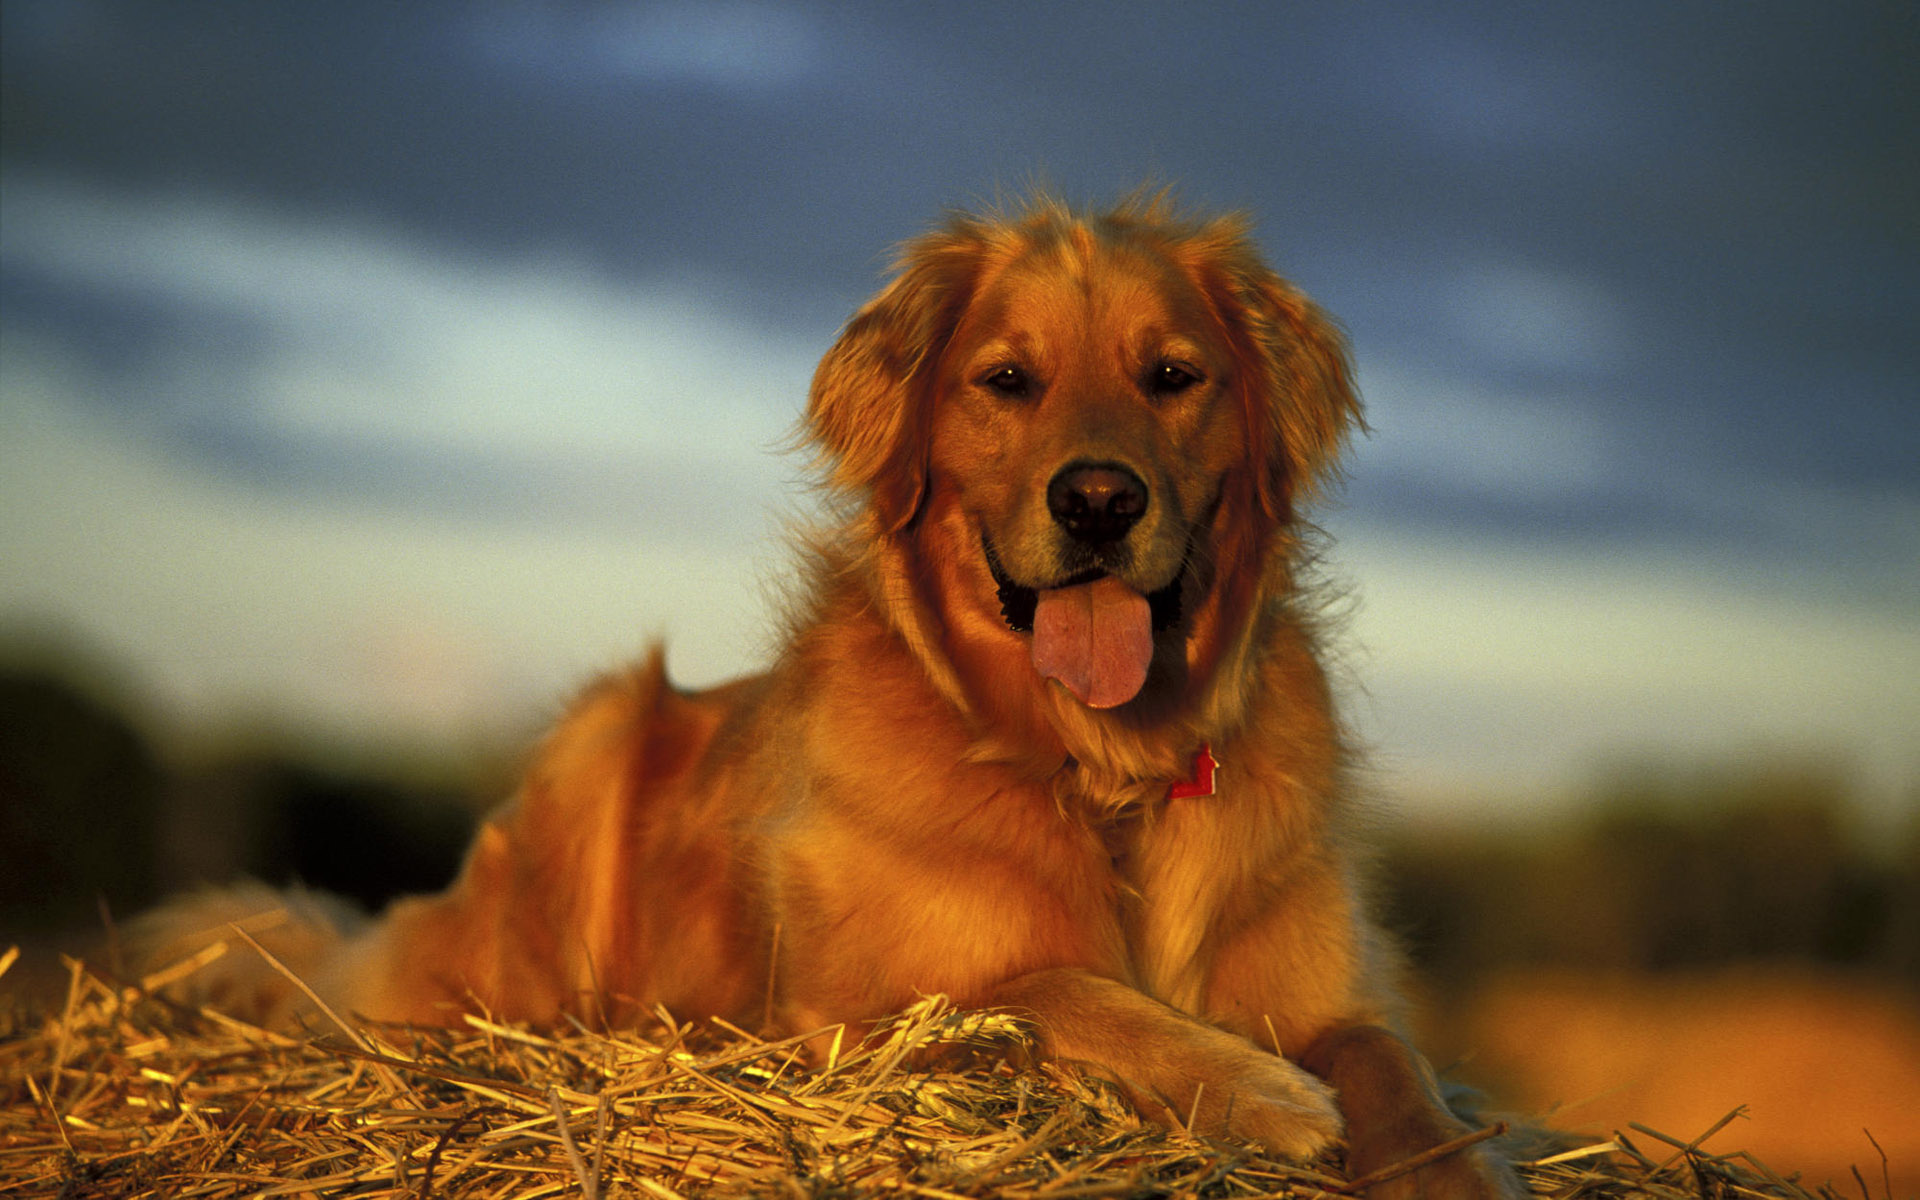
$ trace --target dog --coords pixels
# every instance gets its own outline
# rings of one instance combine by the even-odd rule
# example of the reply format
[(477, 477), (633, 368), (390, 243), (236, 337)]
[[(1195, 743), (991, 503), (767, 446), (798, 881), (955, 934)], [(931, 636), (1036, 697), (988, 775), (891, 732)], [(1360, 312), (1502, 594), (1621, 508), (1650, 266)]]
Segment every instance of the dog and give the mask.
[[(1405, 1038), (1401, 959), (1369, 911), (1353, 764), (1322, 665), (1321, 609), (1303, 508), (1330, 480), (1361, 415), (1342, 334), (1312, 303), (1263, 264), (1242, 218), (1186, 216), (1157, 196), (1086, 214), (1043, 196), (1004, 216), (957, 215), (904, 247), (890, 283), (852, 317), (816, 370), (804, 422), (832, 515), (800, 540), (801, 578), (778, 659), (768, 673), (692, 694), (669, 684), (661, 655), (590, 686), (537, 751), (515, 801), (480, 828), (458, 880), (442, 895), (406, 899), (357, 931), (321, 898), (241, 891), (185, 903), (162, 915), (160, 943), (277, 905), (288, 919), (259, 937), (337, 1008), (392, 1022), (447, 1023), (476, 1003), (504, 1019), (634, 1018), (653, 1006), (799, 1033), (840, 1025), (856, 1032), (926, 993), (1025, 1016), (1042, 1053), (1104, 1074), (1147, 1116), (1305, 1157), (1344, 1137), (1357, 1176), (1468, 1133)], [(1483, 1144), (1373, 1188), (1376, 1197), (1516, 1195), (1513, 1176)], [(278, 974), (245, 972), (236, 953), (203, 980), (200, 998), (285, 1021), (301, 998)]]

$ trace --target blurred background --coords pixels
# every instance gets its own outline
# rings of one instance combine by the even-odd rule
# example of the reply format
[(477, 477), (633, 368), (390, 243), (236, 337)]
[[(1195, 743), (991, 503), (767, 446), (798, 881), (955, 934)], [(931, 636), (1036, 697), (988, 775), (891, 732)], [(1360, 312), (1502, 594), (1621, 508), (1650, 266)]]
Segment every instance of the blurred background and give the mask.
[(1686, 1140), (1741, 1103), (1750, 1115), (1710, 1142), (1819, 1179), (1879, 1170), (1871, 1129), (1904, 1191), (1920, 1174), (1920, 574), (1920, 18), (1898, 3), (1512, 5), (683, 3), (5, 3), (0, 26), (0, 941), (30, 948), (2, 989), (59, 969), (50, 949), (197, 880), (298, 878), (375, 903), (449, 878), (474, 815), (506, 793), (520, 752), (578, 682), (666, 634), (677, 679), (710, 684), (763, 663), (783, 569), (781, 521), (809, 507), (799, 458), (776, 451), (840, 322), (882, 279), (889, 248), (941, 215), (1043, 183), (1080, 202), (1166, 181), (1194, 206), (1251, 210), (1270, 259), (1346, 324), (1374, 430), (1350, 458), (1350, 486), (1319, 511), (1348, 611), (1342, 691), (1390, 809), (1392, 908), (1429, 981), (1432, 1040), (1502, 1102), (1602, 1133), (1636, 1119)]

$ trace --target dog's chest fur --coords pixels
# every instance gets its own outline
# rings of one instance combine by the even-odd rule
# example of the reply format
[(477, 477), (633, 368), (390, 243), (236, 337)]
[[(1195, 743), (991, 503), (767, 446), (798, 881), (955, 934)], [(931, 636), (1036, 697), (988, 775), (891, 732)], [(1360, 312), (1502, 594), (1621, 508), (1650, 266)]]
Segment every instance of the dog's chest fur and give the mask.
[(1197, 809), (1215, 799), (1209, 796), (1169, 799), (1165, 785), (1156, 786), (1149, 798), (1119, 807), (1092, 825), (1108, 860), (1117, 919), (1128, 956), (1128, 974), (1137, 987), (1164, 1002), (1191, 1012), (1204, 1009), (1206, 981), (1200, 952), (1221, 911), (1214, 864), (1208, 861), (1210, 836), (1196, 836), (1197, 828), (1215, 824)]

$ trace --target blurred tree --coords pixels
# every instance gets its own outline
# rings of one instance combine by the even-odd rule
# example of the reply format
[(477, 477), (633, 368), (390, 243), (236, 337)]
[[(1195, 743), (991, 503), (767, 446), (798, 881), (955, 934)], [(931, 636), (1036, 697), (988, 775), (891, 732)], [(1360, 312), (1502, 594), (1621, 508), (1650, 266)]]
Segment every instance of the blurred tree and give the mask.
[(103, 900), (114, 917), (128, 917), (173, 891), (248, 876), (279, 885), (297, 880), (377, 908), (399, 893), (442, 889), (454, 876), (478, 811), (495, 803), (503, 756), (495, 748), (476, 747), (471, 755), (438, 755), (406, 747), (385, 756), (338, 748), (326, 750), (273, 734), (236, 740), (182, 765), (157, 754), (123, 704), (99, 698), (113, 689), (73, 682), (100, 676), (82, 666), (86, 656), (35, 647), (37, 661), (54, 660), (56, 666), (0, 667), (0, 945), (35, 935), (70, 934), (99, 925)]
[(97, 922), (101, 899), (119, 913), (128, 912), (153, 900), (154, 852), (161, 771), (147, 743), (121, 712), (48, 673), (25, 668), (0, 672), (0, 924), (13, 936)]
[(1417, 831), (1392, 843), (1384, 872), (1391, 914), (1426, 969), (1450, 981), (1504, 965), (1549, 965), (1657, 969), (1756, 959), (1794, 959), (1865, 968), (1920, 983), (1920, 817), (1915, 820), (1903, 854), (1875, 854), (1852, 824), (1853, 807), (1843, 773), (1818, 764), (1786, 763), (1691, 773), (1640, 771), (1603, 780), (1580, 818), (1540, 836), (1497, 830)]
[(474, 799), (452, 788), (374, 773), (279, 759), (234, 765), (251, 779), (252, 806), (260, 816), (259, 836), (250, 851), (246, 873), (276, 883), (299, 882), (349, 898), (374, 911), (399, 894), (443, 890), (453, 879), (473, 830)]

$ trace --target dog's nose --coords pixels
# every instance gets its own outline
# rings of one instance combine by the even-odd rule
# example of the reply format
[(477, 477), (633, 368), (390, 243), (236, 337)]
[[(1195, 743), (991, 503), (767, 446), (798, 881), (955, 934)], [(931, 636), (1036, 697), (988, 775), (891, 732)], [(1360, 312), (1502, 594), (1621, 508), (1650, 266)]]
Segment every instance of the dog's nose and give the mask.
[(1061, 470), (1050, 482), (1046, 498), (1054, 519), (1076, 540), (1091, 545), (1106, 545), (1124, 538), (1147, 509), (1148, 493), (1145, 483), (1133, 472), (1120, 464), (1075, 464)]

